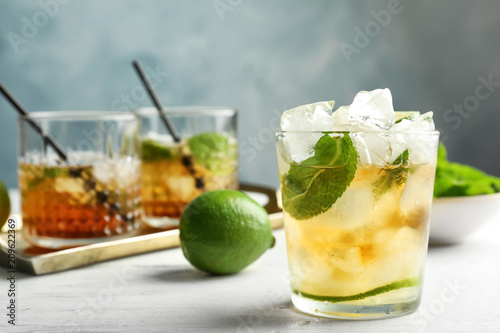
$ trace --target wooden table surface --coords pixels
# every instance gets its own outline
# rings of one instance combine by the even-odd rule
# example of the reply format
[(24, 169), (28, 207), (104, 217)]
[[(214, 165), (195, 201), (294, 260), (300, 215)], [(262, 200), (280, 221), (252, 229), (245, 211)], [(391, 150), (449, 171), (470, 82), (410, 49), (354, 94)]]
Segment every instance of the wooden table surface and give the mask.
[(170, 249), (106, 262), (68, 271), (38, 277), (16, 272), (16, 327), (9, 324), (7, 314), (9, 283), (6, 279), (8, 268), (0, 267), (4, 275), (0, 284), (1, 303), (0, 332), (257, 332), (494, 332), (500, 332), (500, 223), (489, 225), (458, 246), (430, 247), (428, 256), (422, 305), (418, 311), (409, 315), (391, 319), (354, 322), (313, 317), (296, 311), (290, 303), (284, 230), (275, 230), (276, 246), (239, 274), (218, 277), (205, 274), (194, 269), (184, 258), (179, 248)]

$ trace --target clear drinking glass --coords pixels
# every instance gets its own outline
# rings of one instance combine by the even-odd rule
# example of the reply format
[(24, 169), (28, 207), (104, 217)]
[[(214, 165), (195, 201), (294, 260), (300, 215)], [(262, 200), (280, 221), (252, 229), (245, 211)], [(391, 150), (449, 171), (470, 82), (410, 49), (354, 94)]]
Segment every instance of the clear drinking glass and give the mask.
[(133, 235), (140, 229), (140, 163), (138, 151), (138, 137), (139, 123), (137, 117), (130, 113), (87, 111), (74, 111), (70, 112), (35, 112), (30, 114), (30, 118), (55, 139), (67, 153), (67, 160), (63, 161), (54, 150), (31, 125), (26, 117), (19, 117), (19, 187), (21, 195), (23, 235), (32, 244), (48, 248), (61, 248), (81, 245)]
[[(349, 319), (370, 319), (401, 315), (416, 310), (420, 303), (424, 269), (428, 243), (429, 215), (431, 208), (439, 133), (435, 131), (391, 132), (281, 132), (277, 133), (278, 162), (282, 195), (288, 259), (293, 304), (301, 311), (318, 316)], [(312, 156), (299, 163), (294, 162), (294, 156), (312, 153), (303, 147), (303, 142), (314, 142)]]
[(168, 229), (177, 227), (180, 215), (188, 203), (203, 192), (220, 189), (238, 189), (238, 149), (236, 127), (237, 113), (235, 109), (214, 107), (172, 107), (164, 110), (182, 139), (178, 144), (173, 139), (162, 122), (157, 110), (153, 108), (146, 108), (137, 110), (141, 123), (141, 148), (142, 170), (141, 178), (142, 188), (142, 202), (143, 220), (151, 227)]

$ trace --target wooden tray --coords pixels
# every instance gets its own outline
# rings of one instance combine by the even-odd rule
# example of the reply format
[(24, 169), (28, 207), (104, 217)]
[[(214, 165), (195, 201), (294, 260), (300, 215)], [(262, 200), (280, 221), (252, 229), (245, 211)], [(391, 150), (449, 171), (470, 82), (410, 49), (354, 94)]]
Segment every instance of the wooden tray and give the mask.
[[(179, 246), (179, 230), (158, 231), (154, 229), (144, 228), (139, 235), (127, 238), (61, 250), (49, 250), (30, 245), (22, 238), (21, 230), (16, 230), (15, 237), (15, 262), (17, 270), (36, 275), (42, 275), (84, 266), (99, 262), (154, 251), (166, 249)], [(240, 189), (244, 191), (261, 193), (267, 195), (270, 200), (264, 208), (268, 211), (273, 229), (283, 227), (283, 216), (277, 205), (275, 190), (257, 186), (241, 185)], [(0, 239), (0, 264), (9, 266), (7, 233), (2, 231)]]

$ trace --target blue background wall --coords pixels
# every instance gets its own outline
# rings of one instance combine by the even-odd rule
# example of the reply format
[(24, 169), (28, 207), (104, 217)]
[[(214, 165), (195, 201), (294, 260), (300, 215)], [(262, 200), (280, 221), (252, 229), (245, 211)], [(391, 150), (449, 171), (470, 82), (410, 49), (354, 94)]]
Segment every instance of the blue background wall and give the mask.
[[(157, 76), (157, 90), (164, 105), (228, 105), (240, 109), (241, 180), (252, 183), (278, 185), (274, 140), (270, 134), (275, 130), (279, 113), (289, 107), (321, 100), (335, 99), (338, 105), (349, 104), (357, 91), (388, 87), (392, 90), (396, 110), (435, 110), (435, 120), (449, 148), (452, 159), (474, 165), (500, 177), (500, 144), (500, 48), (498, 36), (500, 29), (500, 1), (481, 1), (451, 0), (396, 1), (206, 0), (133, 1), (63, 0), (20, 1), (0, 0), (0, 80), (31, 110), (114, 110), (151, 105), (141, 92), (130, 62), (135, 59), (160, 72)], [(10, 187), (16, 187), (16, 114), (0, 97), (0, 178)], [(488, 90), (481, 81), (493, 81)], [(129, 106), (122, 98), (130, 94)], [(459, 109), (464, 102), (468, 108)]]

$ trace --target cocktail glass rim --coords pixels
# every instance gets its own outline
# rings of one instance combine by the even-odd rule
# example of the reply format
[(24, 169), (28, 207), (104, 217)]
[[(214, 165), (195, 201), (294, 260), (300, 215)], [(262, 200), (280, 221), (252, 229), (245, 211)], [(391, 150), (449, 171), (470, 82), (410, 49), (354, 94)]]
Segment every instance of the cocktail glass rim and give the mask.
[(19, 119), (23, 120), (27, 120), (29, 118), (36, 120), (54, 120), (58, 121), (73, 120), (98, 121), (101, 120), (133, 120), (137, 117), (133, 112), (111, 111), (89, 111), (79, 110), (77, 111), (38, 111), (32, 112), (27, 116), (20, 115)]
[[(238, 113), (236, 108), (220, 106), (171, 106), (162, 109), (167, 115), (172, 116), (194, 116), (201, 115), (228, 116), (232, 116)], [(153, 107), (146, 107), (142, 108), (136, 108), (133, 112), (139, 116), (153, 116), (158, 115), (158, 110)]]
[(423, 134), (438, 135), (441, 133), (437, 130), (415, 130), (405, 131), (399, 130), (401, 131), (389, 130), (349, 130), (338, 130), (316, 131), (276, 131), (276, 135), (291, 133), (292, 134), (304, 134), (308, 133), (321, 134), (348, 134), (355, 133), (353, 134), (364, 133), (376, 133), (385, 135), (386, 134)]

